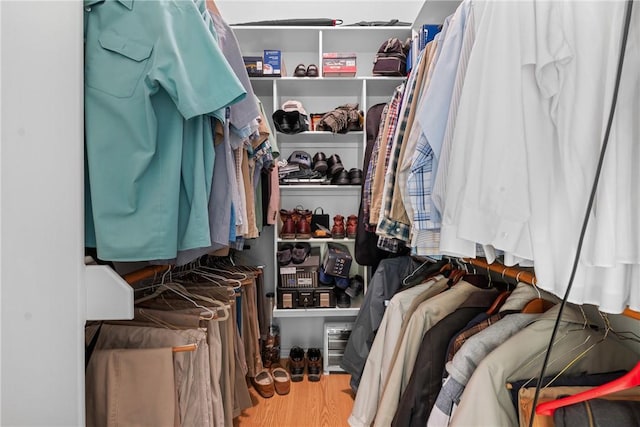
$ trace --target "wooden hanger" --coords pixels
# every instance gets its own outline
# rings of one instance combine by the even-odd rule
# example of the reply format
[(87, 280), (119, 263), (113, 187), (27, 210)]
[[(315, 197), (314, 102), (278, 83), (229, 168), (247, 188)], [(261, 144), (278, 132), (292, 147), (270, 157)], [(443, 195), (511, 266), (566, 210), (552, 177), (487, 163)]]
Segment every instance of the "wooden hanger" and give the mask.
[(542, 297), (540, 292), (536, 285), (535, 277), (533, 279), (531, 284), (538, 293), (538, 298), (535, 298), (528, 302), (521, 311), (523, 313), (533, 314), (540, 313), (544, 313), (556, 304), (543, 298)]
[(487, 309), (486, 314), (490, 316), (491, 316), (497, 313), (500, 308), (511, 294), (511, 291), (502, 291), (496, 298), (490, 307)]

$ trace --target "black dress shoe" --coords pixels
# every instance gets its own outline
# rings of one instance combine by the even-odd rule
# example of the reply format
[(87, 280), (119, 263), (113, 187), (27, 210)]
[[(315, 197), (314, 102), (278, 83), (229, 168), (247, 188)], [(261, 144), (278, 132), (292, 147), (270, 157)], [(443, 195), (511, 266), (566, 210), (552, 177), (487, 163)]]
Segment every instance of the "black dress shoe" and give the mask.
[(331, 184), (336, 185), (348, 185), (351, 183), (347, 171), (343, 169), (332, 177)]
[(362, 183), (363, 174), (362, 170), (355, 168), (351, 168), (348, 173), (348, 177), (350, 181), (350, 184), (355, 185), (361, 185)]
[(328, 168), (327, 160), (326, 155), (322, 152), (317, 152), (313, 157), (313, 170), (322, 174), (325, 174)]
[(339, 156), (340, 155), (334, 154), (327, 159), (328, 169), (328, 173), (332, 176), (334, 176), (338, 174), (345, 169), (344, 168), (344, 167)]
[(338, 308), (349, 308), (351, 305), (351, 298), (344, 290), (336, 288), (334, 291), (336, 295), (336, 304)]

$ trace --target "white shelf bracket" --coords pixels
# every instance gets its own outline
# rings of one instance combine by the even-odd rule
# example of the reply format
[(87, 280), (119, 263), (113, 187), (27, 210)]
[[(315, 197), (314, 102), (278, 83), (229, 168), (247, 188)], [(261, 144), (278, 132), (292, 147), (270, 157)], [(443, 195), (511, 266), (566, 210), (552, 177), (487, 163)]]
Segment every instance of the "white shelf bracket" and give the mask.
[(134, 313), (133, 288), (120, 276), (112, 269), (108, 266), (100, 265), (85, 265), (85, 277), (87, 320), (120, 320), (133, 319)]

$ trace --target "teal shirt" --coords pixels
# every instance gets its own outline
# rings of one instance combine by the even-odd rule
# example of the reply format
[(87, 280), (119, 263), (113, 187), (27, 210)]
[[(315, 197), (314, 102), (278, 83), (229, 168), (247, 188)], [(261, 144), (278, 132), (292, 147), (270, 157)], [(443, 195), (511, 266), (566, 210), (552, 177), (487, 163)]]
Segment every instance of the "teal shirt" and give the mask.
[(85, 119), (86, 151), (91, 209), (87, 209), (86, 244), (97, 247), (99, 259), (118, 261), (136, 261), (175, 258), (177, 251), (210, 246), (208, 207), (214, 161), (213, 138), (209, 121), (211, 115), (224, 119), (224, 107), (245, 98), (246, 93), (217, 45), (211, 23), (206, 21), (194, 2), (181, 0), (108, 0), (104, 1), (85, 1)]

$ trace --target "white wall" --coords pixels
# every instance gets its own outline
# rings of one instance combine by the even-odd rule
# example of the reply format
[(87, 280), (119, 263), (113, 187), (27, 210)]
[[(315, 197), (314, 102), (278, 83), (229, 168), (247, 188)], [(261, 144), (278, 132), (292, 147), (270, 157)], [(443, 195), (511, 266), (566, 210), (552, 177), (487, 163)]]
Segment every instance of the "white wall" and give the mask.
[(387, 21), (391, 19), (398, 19), (405, 22), (412, 23), (424, 1), (416, 0), (385, 1), (379, 0), (350, 0), (346, 1), (308, 0), (214, 0), (224, 18), (229, 24), (233, 24), (252, 21), (297, 18), (321, 18), (342, 19), (345, 25), (361, 21)]
[(1, 366), (0, 425), (13, 426), (25, 425), (67, 426), (82, 425), (84, 418), (84, 373), (83, 332), (85, 313), (85, 294), (81, 287), (83, 268), (83, 208), (82, 204), (83, 172), (82, 30), (82, 4), (76, 1), (0, 1), (0, 52), (2, 64), (1, 84), (1, 165), (0, 282), (3, 297), (0, 302)]

